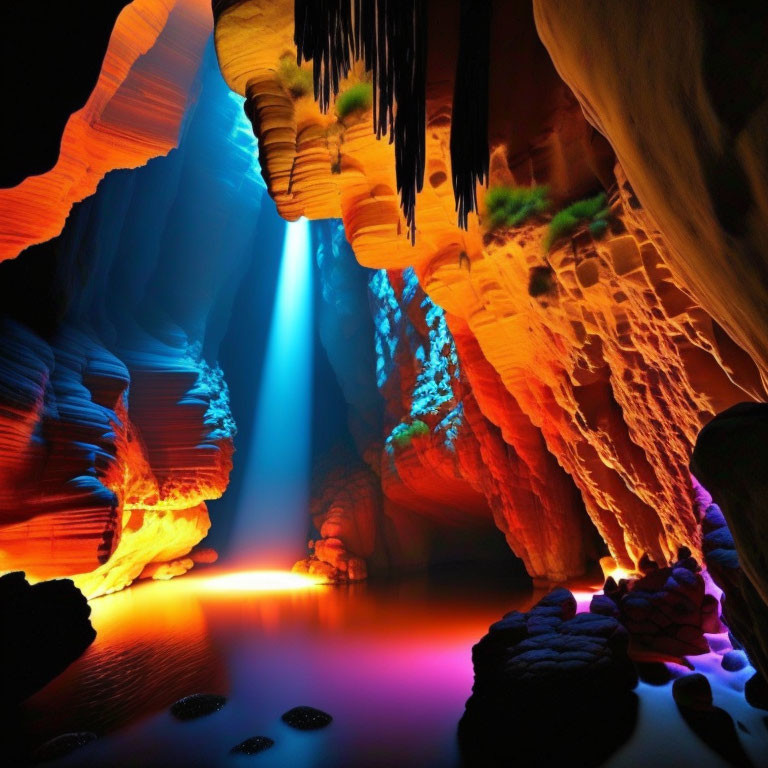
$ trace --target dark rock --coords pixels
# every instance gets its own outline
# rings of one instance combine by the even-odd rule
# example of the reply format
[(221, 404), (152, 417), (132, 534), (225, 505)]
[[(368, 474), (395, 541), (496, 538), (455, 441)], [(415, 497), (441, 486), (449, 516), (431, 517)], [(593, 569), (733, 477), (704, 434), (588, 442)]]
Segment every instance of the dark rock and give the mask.
[(694, 710), (706, 710), (712, 707), (713, 700), (711, 687), (709, 681), (704, 675), (697, 673), (678, 678), (673, 685), (673, 697), (679, 708), (684, 706)]
[(198, 694), (200, 693), (187, 696), (175, 702), (170, 709), (171, 714), (178, 719), (186, 721), (211, 714), (222, 709), (226, 703), (226, 698), (222, 696), (214, 694)]
[(659, 662), (649, 662), (636, 664), (640, 680), (650, 685), (657, 686), (666, 685), (672, 678), (672, 674), (668, 666)]
[(691, 555), (689, 548), (681, 547), (678, 553), (678, 561), (663, 569), (644, 555), (641, 559), (639, 567), (643, 574), (639, 579), (623, 580), (618, 585), (611, 577), (605, 583), (604, 594), (593, 596), (590, 613), (615, 617), (628, 631), (630, 638), (629, 654), (636, 662), (659, 662), (670, 661), (686, 664), (685, 656), (707, 653), (710, 649), (704, 634), (720, 630), (717, 599), (707, 593), (699, 565)]
[(762, 709), (768, 710), (768, 685), (760, 673), (757, 673), (746, 682), (745, 689), (745, 696), (747, 701), (751, 706)]
[(752, 764), (742, 746), (732, 717), (725, 711), (713, 705), (711, 686), (707, 678), (703, 675), (696, 673), (677, 679), (673, 685), (673, 696), (683, 719), (691, 730), (714, 751), (727, 760), (730, 764), (747, 768)]
[(723, 616), (730, 629), (744, 647), (750, 660), (764, 677), (768, 678), (768, 534), (768, 403), (740, 403), (721, 413), (706, 425), (699, 434), (691, 463), (692, 472), (716, 502), (705, 513), (702, 520), (703, 548), (708, 569), (724, 593)]
[(473, 648), (474, 680), (473, 691), (459, 726), (459, 739), (465, 766), (495, 766), (514, 763), (529, 766), (573, 765), (596, 766), (603, 762), (632, 732), (636, 718), (637, 698), (631, 690), (637, 685), (637, 673), (627, 654), (628, 634), (613, 617), (588, 613), (576, 614), (576, 602), (566, 589), (555, 589), (527, 613), (512, 612), (491, 626), (487, 635)]
[(742, 670), (749, 664), (745, 654), (741, 651), (733, 650), (724, 654), (722, 658), (721, 665), (723, 669), (730, 672), (734, 672)]
[(33, 753), (32, 758), (34, 762), (45, 762), (59, 759), (97, 739), (96, 734), (89, 732), (76, 732), (63, 734), (52, 739), (42, 745)]
[(332, 721), (333, 717), (322, 711), (312, 707), (306, 706), (299, 706), (293, 708), (282, 715), (281, 719), (291, 727), (301, 730), (314, 730), (323, 728), (329, 725)]
[(272, 747), (275, 743), (273, 739), (263, 736), (254, 736), (245, 740), (231, 749), (231, 753), (235, 754), (254, 755), (264, 751)]
[(91, 609), (82, 593), (67, 579), (47, 581), (30, 586), (22, 572), (13, 572), (0, 577), (0, 688), (2, 692), (1, 708), (14, 706), (48, 683), (84, 652), (94, 639), (96, 634), (89, 620)]

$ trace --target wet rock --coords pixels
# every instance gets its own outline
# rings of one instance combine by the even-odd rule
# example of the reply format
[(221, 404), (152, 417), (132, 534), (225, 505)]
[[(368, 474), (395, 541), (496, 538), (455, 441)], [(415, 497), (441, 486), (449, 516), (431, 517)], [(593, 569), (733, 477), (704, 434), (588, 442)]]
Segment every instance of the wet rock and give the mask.
[(746, 656), (742, 651), (732, 650), (723, 655), (721, 665), (723, 669), (729, 672), (734, 672), (742, 670), (749, 664)]
[(639, 579), (623, 580), (617, 585), (610, 577), (606, 582), (603, 595), (594, 596), (590, 608), (591, 613), (615, 617), (627, 630), (630, 637), (629, 655), (637, 662), (656, 662), (671, 661), (686, 664), (684, 656), (704, 654), (711, 650), (703, 633), (720, 631), (717, 599), (706, 593), (705, 583), (698, 564), (686, 547), (678, 551), (678, 560), (669, 567), (660, 567), (646, 556), (641, 559), (640, 569), (643, 574)]
[(703, 548), (708, 569), (715, 581), (724, 593), (723, 616), (730, 629), (743, 645), (752, 664), (768, 679), (768, 572), (765, 566), (768, 555), (768, 403), (741, 403), (722, 412), (705, 426), (699, 434), (691, 463), (691, 470), (715, 502), (706, 509), (702, 518)]
[(314, 730), (323, 728), (329, 725), (332, 721), (332, 716), (318, 709), (307, 706), (299, 706), (291, 709), (282, 715), (282, 720), (291, 727), (301, 730)]
[(494, 766), (514, 763), (529, 766), (548, 766), (560, 764), (595, 766), (603, 762), (633, 731), (638, 700), (633, 691), (637, 683), (637, 674), (627, 652), (629, 638), (625, 629), (612, 617), (588, 613), (576, 614), (576, 601), (567, 589), (555, 589), (527, 613), (512, 612), (490, 627), (488, 634), (473, 648), (474, 680), (473, 691), (459, 726), (459, 739), (465, 766)]
[(33, 753), (32, 758), (34, 762), (45, 762), (59, 759), (86, 745), (96, 740), (97, 738), (96, 734), (89, 732), (74, 732), (60, 735), (50, 740), (42, 745)]
[(673, 685), (673, 696), (683, 719), (691, 730), (707, 745), (733, 765), (748, 767), (752, 764), (742, 746), (732, 717), (723, 709), (713, 706), (712, 691), (708, 680), (704, 675), (696, 673), (677, 679)]
[(275, 743), (273, 739), (263, 736), (254, 736), (245, 740), (231, 749), (231, 753), (235, 754), (254, 755), (264, 751), (272, 747)]
[(673, 698), (679, 707), (686, 707), (696, 710), (706, 710), (712, 707), (713, 700), (711, 687), (709, 681), (704, 675), (696, 673), (696, 674), (687, 675), (676, 680), (673, 685)]
[(173, 704), (170, 709), (171, 714), (178, 719), (183, 721), (195, 719), (199, 717), (209, 715), (222, 709), (226, 703), (226, 698), (222, 696), (213, 694), (201, 694), (197, 693), (180, 699)]
[(665, 664), (658, 662), (636, 664), (640, 680), (650, 685), (657, 686), (662, 686), (667, 684), (672, 678), (672, 674), (669, 668)]
[(745, 696), (747, 701), (751, 706), (762, 709), (768, 710), (768, 684), (759, 672), (757, 673), (746, 682), (745, 689)]
[(96, 634), (89, 620), (91, 609), (82, 593), (67, 579), (42, 582), (30, 586), (22, 572), (13, 572), (0, 577), (0, 689), (2, 693), (0, 709), (13, 707), (52, 680), (84, 652), (94, 639)]

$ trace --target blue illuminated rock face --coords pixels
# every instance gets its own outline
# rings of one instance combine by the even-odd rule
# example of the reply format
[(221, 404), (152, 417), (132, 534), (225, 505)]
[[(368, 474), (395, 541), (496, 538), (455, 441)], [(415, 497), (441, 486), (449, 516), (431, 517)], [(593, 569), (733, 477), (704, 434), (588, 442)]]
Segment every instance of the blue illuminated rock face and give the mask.
[(204, 501), (219, 496), (227, 486), (235, 431), (227, 385), (216, 358), (240, 281), (259, 253), (259, 215), (265, 195), (254, 139), (240, 100), (225, 87), (210, 46), (198, 77), (199, 100), (188, 115), (178, 149), (138, 170), (110, 173), (94, 196), (75, 209), (61, 238), (27, 252), (0, 267), (5, 314), (0, 351), (0, 569), (20, 566), (36, 577), (81, 574), (75, 579), (88, 595), (119, 589), (141, 574), (173, 575), (192, 566), (188, 552), (206, 533), (210, 524)]
[[(349, 451), (328, 451), (313, 496), (313, 520), (321, 537), (315, 545), (315, 554), (303, 566), (328, 575), (329, 571), (317, 558), (344, 564), (343, 558), (361, 556), (375, 567), (396, 564), (410, 567), (446, 557), (473, 556), (486, 532), (498, 529), (532, 576), (561, 580), (583, 571), (593, 534), (573, 483), (544, 448), (540, 432), (527, 420), (483, 356), (473, 336), (465, 330), (458, 341), (451, 329), (452, 320), (423, 293), (414, 270), (365, 270), (357, 264), (339, 222), (313, 223), (321, 288), (318, 319), (322, 343), (349, 406), (350, 422), (358, 457), (351, 459)], [(498, 414), (483, 412), (473, 391), (476, 384), (491, 402), (517, 416), (519, 445), (510, 445), (497, 425)], [(454, 550), (439, 548), (454, 536), (461, 541)], [(357, 505), (350, 500), (349, 488), (357, 489)], [(361, 543), (354, 530), (370, 531)], [(462, 361), (465, 357), (471, 364), (472, 381)]]

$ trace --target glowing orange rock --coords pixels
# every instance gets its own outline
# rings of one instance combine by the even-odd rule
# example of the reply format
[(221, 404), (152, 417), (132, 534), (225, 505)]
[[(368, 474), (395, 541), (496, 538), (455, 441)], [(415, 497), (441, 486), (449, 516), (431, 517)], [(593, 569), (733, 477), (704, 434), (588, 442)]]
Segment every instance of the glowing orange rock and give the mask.
[(121, 13), (116, 22), (98, 81), (85, 107), (72, 115), (64, 132), (58, 162), (48, 173), (30, 177), (14, 188), (0, 190), (0, 260), (14, 257), (29, 245), (45, 241), (60, 233), (72, 205), (92, 194), (103, 177), (109, 170), (142, 166), (151, 158), (166, 154), (176, 145), (182, 119), (189, 102), (197, 66), (210, 30), (209, 3), (204, 0), (134, 0)]

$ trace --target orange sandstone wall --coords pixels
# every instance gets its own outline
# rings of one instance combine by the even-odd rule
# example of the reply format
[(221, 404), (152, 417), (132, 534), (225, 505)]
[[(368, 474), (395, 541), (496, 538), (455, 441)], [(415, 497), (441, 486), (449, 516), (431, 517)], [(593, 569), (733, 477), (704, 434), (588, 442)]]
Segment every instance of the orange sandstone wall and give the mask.
[[(271, 194), (285, 218), (340, 216), (358, 261), (366, 266), (399, 270), (412, 265), (425, 292), (446, 312), (478, 412), (498, 429), (526, 480), (527, 502), (510, 483), (508, 504), (499, 506), (495, 519), (534, 576), (561, 578), (577, 574), (584, 566), (547, 553), (563, 531), (557, 529), (582, 503), (619, 565), (632, 569), (645, 551), (660, 562), (669, 561), (681, 543), (700, 549), (687, 467), (696, 432), (711, 416), (736, 401), (766, 397), (756, 365), (696, 300), (674, 265), (669, 246), (645, 214), (606, 144), (584, 119), (575, 97), (556, 75), (536, 36), (529, 4), (509, 3), (515, 14), (500, 15), (491, 53), (491, 184), (549, 183), (557, 205), (601, 187), (610, 189), (611, 225), (606, 237), (596, 241), (585, 230), (554, 248), (547, 259), (542, 242), (547, 227), (541, 220), (513, 230), (490, 232), (481, 217), (471, 216), (468, 231), (458, 230), (450, 181), (449, 135), (452, 64), (457, 37), (455, 4), (433, 4), (431, 14), (441, 13), (439, 31), (432, 25), (427, 90), (427, 162), (424, 190), (418, 197), (416, 245), (408, 242), (396, 195), (393, 146), (374, 137), (369, 114), (337, 119), (332, 109), (322, 116), (310, 94), (290, 93), (277, 73), (281, 56), (293, 53), (293, 3), (248, 0), (220, 4), (214, 33), (220, 65), (230, 87), (248, 98), (247, 108), (259, 140), (261, 165)], [(552, 289), (537, 299), (528, 294), (530, 269), (548, 264), (554, 273)]]
[(59, 159), (51, 170), (38, 176), (31, 176), (15, 187), (0, 190), (0, 261), (17, 256), (27, 246), (45, 241), (60, 233), (73, 204), (91, 195), (107, 172), (116, 168), (134, 168), (145, 164), (149, 159), (166, 154), (176, 146), (182, 119), (193, 95), (193, 85), (204, 46), (210, 32), (210, 4), (205, 0), (135, 0), (121, 12), (116, 22), (98, 81), (86, 105), (69, 119), (62, 139)]
[(765, 319), (768, 314), (768, 157), (765, 138), (768, 127), (768, 52), (765, 45), (768, 10), (758, 3), (741, 12), (694, 1), (613, 4), (607, 0), (533, 0), (536, 28), (560, 75), (575, 93), (589, 121), (609, 140), (640, 201), (663, 232), (668, 247), (664, 257), (677, 282), (685, 285), (736, 342), (749, 352), (765, 379), (768, 374), (768, 333)]

